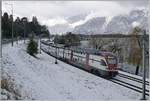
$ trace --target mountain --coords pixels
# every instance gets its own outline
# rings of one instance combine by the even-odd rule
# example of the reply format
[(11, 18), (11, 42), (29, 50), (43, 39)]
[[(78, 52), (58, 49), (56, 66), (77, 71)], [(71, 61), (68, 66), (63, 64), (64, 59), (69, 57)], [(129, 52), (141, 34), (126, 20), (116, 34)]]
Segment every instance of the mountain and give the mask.
[(112, 19), (108, 24), (105, 30), (105, 33), (129, 33), (131, 29), (131, 25), (129, 21), (127, 16), (123, 16), (119, 15), (121, 16), (117, 16)]
[(128, 15), (121, 15), (113, 17), (113, 18), (109, 23), (107, 26), (106, 31), (106, 33), (120, 33), (127, 34), (131, 32), (132, 32), (132, 31), (135, 26), (139, 26), (140, 28), (145, 29), (147, 26), (148, 28), (148, 22), (147, 24), (148, 18), (146, 15), (146, 12), (143, 10), (135, 10), (131, 11)]
[(88, 14), (81, 14), (73, 16), (67, 18), (68, 23), (72, 24), (73, 23), (77, 22), (81, 20), (85, 20), (85, 19), (87, 15)]
[(97, 18), (93, 18), (89, 20), (83, 24), (78, 26), (74, 28), (73, 33), (80, 34), (90, 34), (94, 33), (99, 34), (101, 31), (101, 33), (105, 31), (104, 30), (103, 27), (106, 21), (106, 18), (104, 17), (95, 17)]
[(132, 11), (131, 11), (128, 17), (129, 19), (129, 23), (130, 21), (133, 25), (134, 22), (138, 22), (139, 23), (139, 27), (145, 29), (145, 28), (148, 29), (148, 12), (145, 11), (147, 10), (134, 10)]
[[(86, 17), (89, 15), (87, 14), (82, 14), (74, 16), (69, 17), (65, 20), (69, 23), (65, 24), (58, 24), (54, 26), (50, 27), (50, 32), (63, 33), (70, 31), (76, 34), (111, 34), (115, 33), (126, 34), (131, 33), (134, 27), (137, 26), (138, 26), (143, 29), (148, 29), (148, 15), (146, 10), (132, 10), (132, 11), (128, 13), (129, 14), (115, 16), (108, 20), (108, 17), (93, 17), (87, 20)], [(81, 23), (73, 27), (72, 25), (81, 21), (84, 23)]]
[(134, 10), (130, 12), (128, 18), (129, 16), (129, 21), (131, 22), (139, 20), (137, 21), (139, 21), (143, 20), (146, 16), (146, 12), (143, 10)]
[(49, 27), (50, 34), (51, 33), (56, 34), (60, 34), (68, 32), (71, 32), (73, 30), (71, 26), (68, 25), (70, 24), (56, 24), (56, 25)]
[(78, 22), (82, 20), (84, 20), (87, 15), (88, 14), (80, 14), (78, 15), (72, 16), (65, 19), (68, 23), (62, 24), (57, 24), (53, 26), (50, 26), (49, 29), (50, 33), (58, 34), (62, 33), (71, 32), (73, 31), (73, 27), (72, 24)]

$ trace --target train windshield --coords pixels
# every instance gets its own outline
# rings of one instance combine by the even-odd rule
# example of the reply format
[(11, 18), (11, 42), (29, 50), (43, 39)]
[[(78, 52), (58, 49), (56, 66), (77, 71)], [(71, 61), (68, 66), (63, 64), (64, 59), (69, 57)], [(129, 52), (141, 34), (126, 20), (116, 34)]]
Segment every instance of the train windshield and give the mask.
[(117, 59), (114, 57), (108, 57), (107, 60), (108, 64), (116, 64), (117, 63)]
[(101, 60), (100, 63), (102, 66), (107, 66), (106, 62), (103, 60)]

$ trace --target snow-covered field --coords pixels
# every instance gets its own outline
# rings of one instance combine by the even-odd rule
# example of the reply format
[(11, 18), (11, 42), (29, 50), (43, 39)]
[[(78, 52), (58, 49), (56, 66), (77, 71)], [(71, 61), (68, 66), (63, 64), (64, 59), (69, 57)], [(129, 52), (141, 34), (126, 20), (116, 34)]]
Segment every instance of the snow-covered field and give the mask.
[(131, 100), (140, 99), (142, 94), (141, 94), (137, 92), (113, 83), (112, 82), (96, 76), (79, 69), (60, 61), (58, 61), (58, 64), (55, 64), (55, 59), (52, 57), (42, 52), (42, 53), (37, 55), (37, 59), (31, 56), (26, 53), (26, 45), (21, 42), (19, 42), (19, 44), (13, 47), (9, 44), (3, 46), (3, 50), (2, 71), (2, 77), (7, 78), (11, 78), (14, 84), (14, 89), (18, 90), (20, 94), (20, 99), (26, 99), (47, 100), (83, 100), (88, 101), (88, 100), (92, 101), (107, 100)]

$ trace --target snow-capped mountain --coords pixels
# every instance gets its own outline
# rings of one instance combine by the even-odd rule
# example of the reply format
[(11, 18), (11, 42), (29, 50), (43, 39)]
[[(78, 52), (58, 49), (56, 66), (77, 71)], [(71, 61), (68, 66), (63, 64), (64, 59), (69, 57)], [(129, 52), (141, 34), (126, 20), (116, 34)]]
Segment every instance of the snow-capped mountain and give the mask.
[(138, 26), (143, 29), (146, 29), (144, 28), (148, 27), (147, 19), (148, 21), (148, 19), (146, 15), (146, 11), (145, 13), (144, 10), (135, 10), (131, 11), (128, 15), (123, 15), (115, 16), (110, 22), (107, 26), (106, 31), (106, 33), (122, 33), (126, 34), (130, 33), (133, 29), (134, 27)]
[(113, 18), (108, 24), (105, 30), (105, 33), (129, 33), (131, 29), (131, 25), (128, 19), (128, 17), (124, 16), (120, 16), (122, 15), (114, 17)]
[(129, 21), (131, 22), (139, 20), (139, 21), (144, 19), (146, 16), (146, 12), (143, 11), (145, 10), (134, 10), (130, 12), (129, 17)]
[(106, 18), (104, 17), (95, 17), (97, 18), (93, 18), (89, 20), (83, 24), (78, 26), (74, 28), (73, 33), (82, 34), (93, 34), (91, 33), (95, 34), (93, 33), (98, 34), (100, 32), (102, 32), (103, 34), (104, 30), (103, 27), (106, 21)]
[[(108, 20), (108, 17), (93, 17), (87, 20), (88, 19), (86, 19), (88, 15), (86, 14), (77, 15), (77, 16), (68, 17), (66, 20), (68, 23), (59, 25), (56, 25), (52, 27), (50, 27), (50, 32), (64, 33), (70, 31), (76, 34), (109, 34), (118, 33), (127, 34), (131, 32), (132, 32), (133, 28), (137, 26), (138, 26), (143, 29), (147, 29), (148, 27), (148, 20), (147, 11), (145, 10), (133, 10), (129, 13), (124, 15), (121, 15), (115, 16)], [(82, 23), (78, 24), (77, 25), (73, 27), (74, 24), (79, 22), (82, 21)]]
[[(94, 18), (89, 21), (88, 20), (85, 24), (75, 27), (75, 28), (73, 32), (83, 34), (81, 33), (86, 34), (99, 34), (110, 33), (108, 34), (116, 33), (120, 33), (127, 34), (131, 32), (132, 32), (133, 28), (136, 26), (138, 26), (143, 29), (148, 28), (148, 22), (147, 24), (148, 19), (147, 15), (145, 11), (146, 10), (134, 10), (129, 13), (130, 14), (125, 15), (121, 15), (115, 16), (107, 23), (106, 21), (107, 17), (106, 16), (105, 21), (103, 16), (103, 19), (102, 17), (100, 18), (101, 17)], [(102, 19), (104, 20), (99, 20)]]
[(129, 23), (130, 21), (133, 25), (134, 22), (139, 23), (139, 27), (145, 29), (145, 28), (148, 29), (148, 12), (147, 12), (144, 10), (135, 10), (131, 12), (130, 13), (128, 17), (129, 19)]

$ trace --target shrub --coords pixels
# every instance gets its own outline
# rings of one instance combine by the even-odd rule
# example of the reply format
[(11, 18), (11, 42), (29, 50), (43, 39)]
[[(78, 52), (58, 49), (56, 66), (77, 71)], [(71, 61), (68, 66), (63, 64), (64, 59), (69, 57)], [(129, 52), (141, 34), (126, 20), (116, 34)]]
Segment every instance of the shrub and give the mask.
[(38, 53), (38, 46), (37, 41), (36, 43), (33, 39), (33, 37), (31, 37), (27, 47), (27, 53), (28, 53), (33, 56), (36, 56), (34, 55)]

